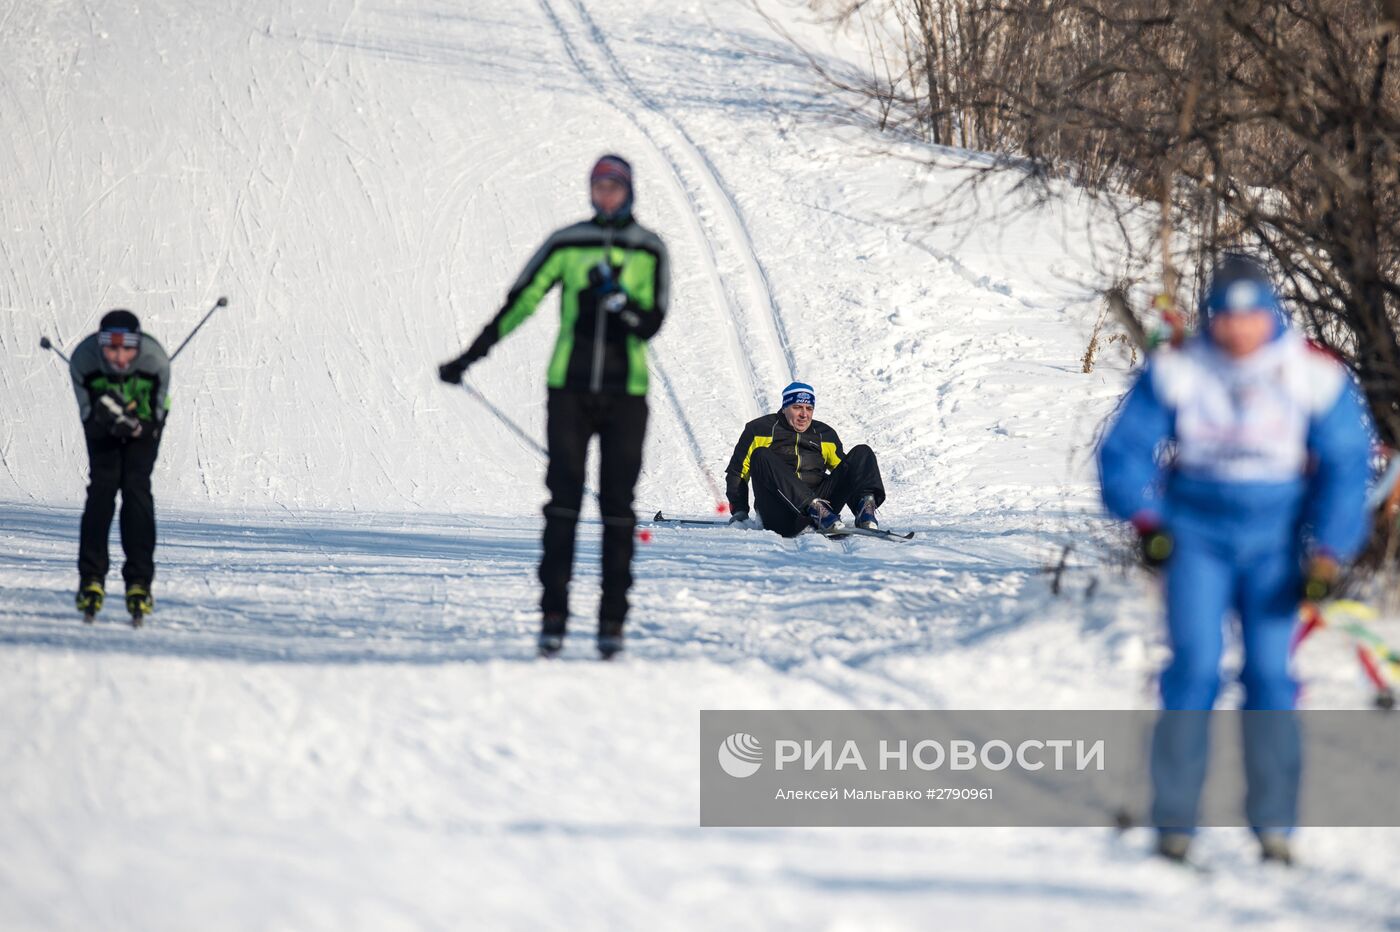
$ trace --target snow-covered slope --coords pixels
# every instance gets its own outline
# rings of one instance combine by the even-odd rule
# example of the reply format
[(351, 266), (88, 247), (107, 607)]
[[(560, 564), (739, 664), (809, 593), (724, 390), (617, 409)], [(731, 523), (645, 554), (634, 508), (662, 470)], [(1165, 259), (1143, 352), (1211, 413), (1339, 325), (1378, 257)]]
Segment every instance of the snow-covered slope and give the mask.
[[(1393, 832), (1304, 832), (1309, 869), (1286, 879), (1254, 867), (1242, 834), (1210, 833), (1205, 853), (1230, 869), (1206, 881), (1143, 861), (1139, 836), (1117, 842), (1098, 831), (700, 831), (694, 750), (699, 708), (1140, 706), (1153, 655), (1149, 598), (1104, 563), (1084, 450), (1123, 383), (1125, 362), (1108, 354), (1091, 376), (1079, 366), (1097, 310), (1082, 209), (1011, 217), (992, 189), (971, 224), (931, 230), (927, 211), (953, 195), (955, 172), (919, 173), (905, 150), (876, 156), (864, 130), (840, 125), (803, 62), (743, 0), (511, 0), (507, 3), (254, 1), (223, 3), (14, 1), (0, 16), (0, 309), (0, 385), (10, 405), (0, 436), (0, 924), (6, 928), (773, 927), (865, 928), (1293, 925), (1383, 926), (1400, 908)], [(734, 436), (795, 375), (818, 386), (820, 417), (879, 452), (891, 492), (885, 520), (920, 530), (914, 544), (783, 542), (759, 532), (661, 529), (640, 552), (631, 655), (622, 665), (529, 660), (542, 462), (468, 395), (438, 384), (434, 369), (487, 321), (519, 266), (552, 228), (583, 213), (585, 170), (606, 149), (635, 161), (642, 218), (668, 239), (676, 265), (673, 314), (656, 343), (653, 418), (638, 510), (707, 514)], [(158, 618), (147, 632), (80, 628), (67, 608), (84, 465), (67, 378), (36, 344), (43, 333), (70, 347), (109, 306), (130, 305), (172, 348), (218, 294), (231, 300), (176, 365), (176, 405), (155, 481), (163, 518)], [(543, 436), (543, 361), (555, 327), (552, 301), (470, 376), (533, 437)], [(1304, 658), (1315, 705), (1362, 702), (1340, 645), (1319, 642)], [(766, 4), (790, 29), (837, 57), (846, 52), (795, 5)], [(1042, 571), (1077, 540), (1065, 598), (1053, 599)], [(596, 523), (581, 551), (580, 609), (595, 597)]]

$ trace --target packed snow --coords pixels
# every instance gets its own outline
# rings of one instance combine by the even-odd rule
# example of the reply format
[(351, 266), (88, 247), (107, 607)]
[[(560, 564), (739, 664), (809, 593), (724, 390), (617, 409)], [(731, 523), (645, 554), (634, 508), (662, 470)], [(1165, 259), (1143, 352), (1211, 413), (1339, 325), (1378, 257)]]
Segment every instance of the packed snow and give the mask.
[[(698, 710), (720, 708), (1138, 708), (1155, 701), (1147, 682), (1162, 658), (1150, 584), (1123, 566), (1096, 500), (1089, 450), (1131, 371), (1117, 343), (1082, 372), (1103, 271), (1094, 211), (1075, 199), (1026, 213), (1010, 178), (965, 201), (965, 154), (891, 141), (859, 123), (748, 0), (512, 0), (506, 4), (257, 0), (219, 4), (14, 0), (0, 15), (0, 351), (0, 387), (10, 406), (0, 428), (0, 920), (2, 928), (886, 928), (1400, 928), (1395, 830), (1302, 830), (1302, 869), (1262, 868), (1244, 830), (1205, 832), (1200, 849), (1217, 870), (1204, 877), (1149, 860), (1144, 830), (723, 830), (698, 828)], [(878, 453), (890, 491), (883, 524), (918, 532), (914, 542), (785, 540), (758, 530), (656, 527), (639, 550), (627, 657), (610, 665), (592, 659), (598, 521), (583, 523), (573, 637), (559, 663), (533, 659), (543, 459), (468, 393), (438, 383), (435, 365), (460, 351), (494, 312), (519, 267), (552, 229), (585, 214), (587, 166), (611, 149), (635, 163), (639, 217), (668, 240), (674, 264), (673, 310), (653, 349), (652, 419), (637, 512), (713, 517), (724, 464), (745, 420), (771, 408), (792, 376), (816, 385), (818, 417)], [(39, 336), (71, 349), (109, 307), (130, 306), (172, 350), (220, 294), (230, 299), (174, 365), (174, 407), (155, 481), (161, 528), (156, 613), (147, 629), (80, 624), (70, 601), (86, 462), (68, 377)], [(544, 362), (557, 325), (551, 300), (467, 378), (528, 436), (543, 439)], [(1312, 708), (1363, 707), (1368, 697), (1344, 642), (1320, 636), (1300, 656)], [(838, 70), (861, 60), (859, 44), (822, 26), (804, 3), (765, 0), (761, 8)], [(931, 222), (952, 201), (959, 223)]]

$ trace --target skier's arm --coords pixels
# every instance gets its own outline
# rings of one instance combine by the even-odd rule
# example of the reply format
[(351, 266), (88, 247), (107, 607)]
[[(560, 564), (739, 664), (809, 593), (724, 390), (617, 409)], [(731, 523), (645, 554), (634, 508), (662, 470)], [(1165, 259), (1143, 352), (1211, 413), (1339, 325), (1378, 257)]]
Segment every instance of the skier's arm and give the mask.
[(750, 511), (749, 476), (749, 461), (756, 433), (751, 424), (746, 426), (737, 442), (726, 470), (726, 492), (731, 515), (745, 515)]
[(100, 370), (100, 353), (96, 337), (92, 335), (79, 343), (72, 353), (69, 366), (70, 377), (78, 405), (80, 418), (86, 425), (92, 422), (94, 410), (89, 382)]
[(513, 285), (502, 308), (461, 357), (457, 361), (464, 368), (486, 356), (493, 346), (528, 318), (561, 276), (563, 252), (557, 248), (552, 237), (532, 258)]
[(1369, 415), (1352, 380), (1348, 377), (1335, 403), (1310, 424), (1308, 443), (1315, 465), (1310, 484), (1305, 518), (1317, 549), (1343, 562), (1353, 559), (1364, 544), (1369, 530), (1370, 517), (1365, 506), (1370, 468), (1371, 431)]
[(92, 415), (92, 406), (90, 393), (86, 385), (87, 374), (79, 367), (79, 355), (75, 352), (70, 363), (69, 372), (78, 405), (81, 422), (87, 423)]
[(834, 430), (831, 430), (821, 444), (823, 459), (825, 464), (829, 470), (833, 470), (841, 464), (845, 457), (845, 452), (841, 440)]
[(670, 285), (669, 256), (664, 245), (658, 238), (647, 250), (654, 256), (655, 265), (653, 273), (636, 292), (629, 292), (627, 306), (619, 315), (629, 335), (648, 341), (659, 331), (668, 308)]
[(167, 353), (159, 343), (148, 337), (143, 337), (143, 349), (148, 341), (150, 345), (150, 356), (147, 365), (154, 377), (154, 388), (151, 400), (152, 413), (155, 424), (162, 425), (166, 419), (170, 402), (171, 364)]
[(1116, 418), (1100, 445), (1098, 459), (1102, 496), (1105, 506), (1112, 515), (1126, 521), (1137, 519), (1155, 522), (1161, 520), (1159, 490), (1162, 469), (1157, 459), (1160, 446), (1171, 437), (1175, 414), (1158, 395), (1154, 387), (1154, 367), (1150, 364), (1141, 374), (1123, 402)]

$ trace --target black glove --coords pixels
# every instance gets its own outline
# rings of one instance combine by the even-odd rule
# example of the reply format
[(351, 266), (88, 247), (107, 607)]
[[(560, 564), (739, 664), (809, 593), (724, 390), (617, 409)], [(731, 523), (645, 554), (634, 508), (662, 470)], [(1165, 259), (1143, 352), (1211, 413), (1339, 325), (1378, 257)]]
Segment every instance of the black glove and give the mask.
[(745, 511), (743, 512), (734, 512), (729, 519), (728, 524), (731, 525), (748, 522), (750, 516), (749, 512)]
[(1140, 556), (1145, 567), (1150, 570), (1155, 571), (1161, 569), (1168, 561), (1174, 549), (1174, 541), (1170, 534), (1158, 528), (1152, 528), (1139, 530), (1139, 548)]
[(1341, 574), (1340, 566), (1335, 559), (1326, 555), (1317, 555), (1311, 559), (1308, 565), (1303, 588), (1303, 600), (1315, 603), (1325, 601), (1335, 594)]
[(133, 439), (142, 435), (145, 429), (144, 423), (136, 417), (136, 401), (127, 402), (111, 391), (98, 397), (90, 418), (93, 432), (104, 432), (109, 436), (122, 440)]
[(623, 268), (619, 265), (614, 265), (601, 259), (589, 271), (589, 284), (602, 295), (613, 293), (622, 290), (617, 280)]
[(145, 435), (147, 424), (133, 417), (124, 417), (114, 421), (110, 429), (110, 435), (120, 440), (131, 440)]
[(470, 363), (463, 356), (443, 364), (439, 367), (439, 378), (445, 383), (456, 385), (460, 385), (464, 374)]

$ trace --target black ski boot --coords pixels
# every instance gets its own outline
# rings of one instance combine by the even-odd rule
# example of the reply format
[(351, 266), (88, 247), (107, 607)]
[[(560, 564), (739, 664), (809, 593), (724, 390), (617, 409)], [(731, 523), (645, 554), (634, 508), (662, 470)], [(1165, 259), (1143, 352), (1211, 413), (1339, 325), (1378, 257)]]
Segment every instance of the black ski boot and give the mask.
[(597, 648), (602, 660), (610, 660), (624, 650), (624, 622), (619, 620), (600, 620), (597, 638)]
[(137, 629), (143, 625), (145, 617), (153, 612), (153, 599), (148, 585), (140, 583), (132, 583), (127, 585), (125, 598), (127, 610), (131, 617), (131, 626)]
[(105, 588), (102, 580), (94, 578), (81, 580), (80, 586), (75, 598), (75, 605), (78, 611), (82, 613), (84, 622), (90, 624), (94, 622), (96, 615), (103, 606), (105, 595)]
[(1288, 835), (1281, 832), (1269, 832), (1258, 835), (1262, 862), (1280, 864), (1287, 867), (1293, 866), (1295, 862)]
[(541, 630), (537, 642), (539, 657), (548, 658), (556, 656), (562, 649), (566, 632), (567, 620), (567, 614), (558, 612), (548, 612), (543, 615)]

